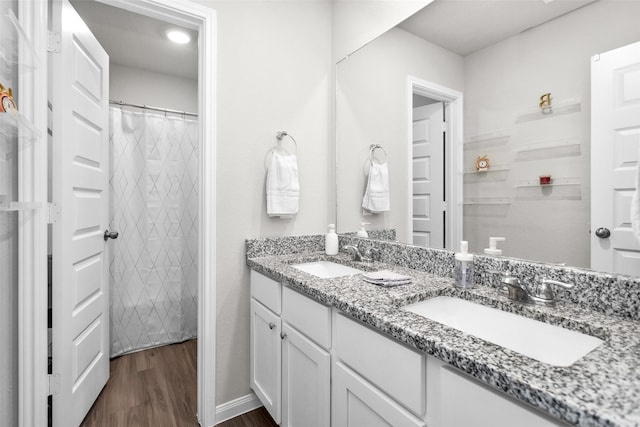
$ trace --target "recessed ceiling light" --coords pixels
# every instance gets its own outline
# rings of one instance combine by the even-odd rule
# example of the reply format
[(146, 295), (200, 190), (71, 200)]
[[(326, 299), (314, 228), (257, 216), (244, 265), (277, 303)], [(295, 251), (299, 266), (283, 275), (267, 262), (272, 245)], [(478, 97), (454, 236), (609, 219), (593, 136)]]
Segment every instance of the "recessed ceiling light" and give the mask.
[(179, 30), (174, 29), (173, 30), (169, 30), (166, 34), (168, 39), (176, 43), (181, 44), (186, 44), (190, 42), (191, 38), (186, 32)]

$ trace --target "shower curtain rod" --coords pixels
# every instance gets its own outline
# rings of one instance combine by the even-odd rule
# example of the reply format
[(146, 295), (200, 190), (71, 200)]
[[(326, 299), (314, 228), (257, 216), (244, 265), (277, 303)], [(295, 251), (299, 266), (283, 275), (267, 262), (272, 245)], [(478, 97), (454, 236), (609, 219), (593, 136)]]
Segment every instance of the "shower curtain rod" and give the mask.
[(138, 104), (126, 103), (122, 101), (109, 100), (109, 103), (114, 105), (134, 107), (167, 113), (172, 113), (181, 115), (185, 116), (189, 116), (198, 117), (198, 114), (184, 111), (175, 110), (156, 107), (146, 105), (142, 104)]

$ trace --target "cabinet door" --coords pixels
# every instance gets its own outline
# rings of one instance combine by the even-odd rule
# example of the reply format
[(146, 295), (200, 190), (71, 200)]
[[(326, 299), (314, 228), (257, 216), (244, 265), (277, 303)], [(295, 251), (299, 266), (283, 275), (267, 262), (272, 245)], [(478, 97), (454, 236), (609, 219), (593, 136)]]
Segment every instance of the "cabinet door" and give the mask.
[(251, 356), (250, 375), (250, 383), (251, 387), (276, 423), (280, 423), (281, 415), (280, 411), (281, 407), (281, 343), (280, 333), (281, 329), (281, 321), (279, 317), (261, 304), (252, 298), (250, 304), (251, 315), (250, 352)]
[(399, 405), (379, 390), (339, 362), (334, 365), (332, 380), (332, 427), (423, 427), (427, 424), (412, 415)]
[(283, 353), (282, 378), (282, 426), (299, 427), (329, 427), (330, 423), (330, 354), (322, 349), (285, 322), (283, 322), (283, 336), (282, 349)]

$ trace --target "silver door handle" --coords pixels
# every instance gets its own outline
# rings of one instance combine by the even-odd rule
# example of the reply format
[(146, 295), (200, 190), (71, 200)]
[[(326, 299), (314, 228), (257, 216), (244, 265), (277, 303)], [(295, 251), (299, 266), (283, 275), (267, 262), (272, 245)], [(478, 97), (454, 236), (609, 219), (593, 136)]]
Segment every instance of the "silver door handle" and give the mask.
[(609, 238), (611, 234), (610, 230), (606, 228), (602, 227), (599, 227), (595, 232), (596, 236), (600, 238)]

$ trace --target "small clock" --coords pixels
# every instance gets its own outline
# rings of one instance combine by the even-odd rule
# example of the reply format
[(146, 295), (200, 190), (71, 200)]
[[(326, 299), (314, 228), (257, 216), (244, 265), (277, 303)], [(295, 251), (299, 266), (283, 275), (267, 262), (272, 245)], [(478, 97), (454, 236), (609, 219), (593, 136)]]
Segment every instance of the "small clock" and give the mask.
[(486, 171), (489, 169), (490, 165), (489, 159), (488, 159), (487, 155), (482, 155), (484, 156), (480, 156), (476, 159), (476, 163), (475, 163), (477, 172), (478, 171)]
[(0, 83), (0, 112), (6, 112), (10, 111), (15, 112), (17, 111), (17, 107), (12, 95), (12, 89), (8, 87), (7, 91)]

